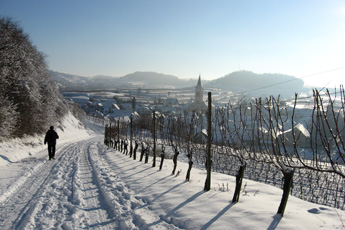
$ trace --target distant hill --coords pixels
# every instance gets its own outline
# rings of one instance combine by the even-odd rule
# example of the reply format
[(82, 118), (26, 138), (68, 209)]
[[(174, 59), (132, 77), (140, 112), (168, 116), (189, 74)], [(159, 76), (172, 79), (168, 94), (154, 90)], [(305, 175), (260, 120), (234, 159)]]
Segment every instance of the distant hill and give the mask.
[(54, 71), (50, 71), (50, 75), (53, 81), (54, 81), (59, 85), (60, 89), (65, 90), (72, 90), (89, 89), (89, 84), (90, 78), (86, 77), (79, 76), (75, 75), (67, 74)]
[(102, 75), (91, 77), (87, 77), (79, 76), (68, 74), (52, 71), (50, 71), (53, 80), (59, 84), (61, 89), (65, 91), (68, 90), (107, 90), (121, 88), (141, 88), (145, 89), (154, 88), (177, 88), (192, 87), (196, 85), (197, 80), (195, 79), (185, 80), (177, 78), (179, 77), (153, 72), (137, 72), (126, 75), (122, 77), (118, 77), (102, 76)]
[[(130, 88), (154, 89), (157, 88), (173, 88), (177, 89), (182, 88), (194, 88), (197, 83), (197, 78), (188, 80), (180, 79), (178, 77), (154, 72), (137, 72), (126, 75), (122, 77), (99, 76), (89, 77), (85, 77), (73, 75), (51, 71), (51, 75), (54, 81), (58, 83), (63, 91), (84, 90), (106, 90)], [(220, 78), (210, 81), (202, 79), (202, 83), (205, 89), (217, 88), (223, 90), (241, 93), (256, 97), (266, 97), (272, 95), (276, 96), (279, 95), (286, 97), (293, 97), (295, 92), (299, 93), (304, 92), (310, 89), (304, 87), (304, 81), (292, 76), (281, 74), (274, 74), (268, 73), (262, 74), (258, 74), (248, 71), (237, 71)]]
[(262, 96), (265, 97), (272, 95), (276, 96), (279, 95), (286, 97), (292, 97), (296, 93), (308, 92), (309, 88), (304, 88), (304, 81), (298, 78), (292, 76), (281, 74), (274, 74), (270, 73), (258, 74), (248, 71), (238, 71), (229, 74), (225, 76), (211, 81), (206, 84), (205, 83), (205, 87), (219, 88), (224, 90), (228, 90), (234, 92), (242, 93), (258, 97)]
[(123, 84), (142, 86), (142, 88), (176, 88), (191, 87), (196, 85), (197, 81), (196, 79), (192, 80), (193, 79), (187, 80), (177, 78), (179, 77), (153, 72), (136, 72), (131, 74), (125, 75), (126, 76), (120, 78), (120, 82)]

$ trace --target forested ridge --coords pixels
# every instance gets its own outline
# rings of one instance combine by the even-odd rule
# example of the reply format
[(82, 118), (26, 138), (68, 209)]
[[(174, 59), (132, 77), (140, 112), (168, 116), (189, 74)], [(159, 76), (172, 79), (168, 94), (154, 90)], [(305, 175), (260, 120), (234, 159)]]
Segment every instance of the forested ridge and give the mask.
[(30, 40), (29, 37), (18, 24), (9, 18), (0, 18), (0, 120), (0, 141), (9, 137), (21, 137), (25, 135), (31, 135), (44, 132), (49, 126), (55, 124), (69, 110), (55, 83), (50, 78), (44, 54), (37, 50)]

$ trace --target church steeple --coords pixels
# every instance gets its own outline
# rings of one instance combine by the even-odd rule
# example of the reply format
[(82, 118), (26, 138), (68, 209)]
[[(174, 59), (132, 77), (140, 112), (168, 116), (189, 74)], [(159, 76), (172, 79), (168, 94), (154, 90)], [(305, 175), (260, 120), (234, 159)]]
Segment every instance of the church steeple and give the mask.
[(203, 101), (203, 87), (201, 85), (201, 76), (199, 73), (199, 77), (197, 85), (195, 88), (195, 103), (202, 103)]
[(195, 88), (195, 98), (193, 103), (188, 106), (188, 110), (190, 111), (203, 112), (207, 110), (207, 105), (204, 103), (203, 98), (203, 90), (204, 90), (201, 84), (201, 76), (199, 73), (199, 76), (197, 84)]
[(198, 81), (197, 86), (201, 87), (201, 75), (199, 73), (199, 77)]

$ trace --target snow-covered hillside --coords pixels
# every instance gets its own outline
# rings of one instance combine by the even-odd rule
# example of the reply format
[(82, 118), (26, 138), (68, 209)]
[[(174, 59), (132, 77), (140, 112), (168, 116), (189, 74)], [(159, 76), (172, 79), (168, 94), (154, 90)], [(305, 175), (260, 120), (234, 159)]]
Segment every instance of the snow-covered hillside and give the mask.
[[(21, 139), (17, 138), (5, 141), (6, 142), (0, 142), (0, 166), (6, 165), (10, 162), (14, 163), (24, 158), (36, 155), (40, 151), (41, 151), (47, 147), (44, 143), (44, 133), (43, 135), (29, 136)], [(61, 122), (57, 122), (56, 124), (53, 124), (60, 137), (58, 141), (59, 144), (67, 144), (74, 141), (83, 139), (90, 136), (90, 132), (84, 128), (83, 124), (78, 120), (70, 113), (68, 113)], [(48, 132), (49, 127), (47, 127)]]
[(103, 144), (103, 127), (87, 122), (85, 129), (70, 116), (57, 129), (60, 139), (57, 146), (56, 161), (47, 161), (47, 151), (41, 142), (43, 137), (28, 139), (23, 143), (18, 140), (1, 144), (0, 149), (1, 160), (0, 179), (0, 229), (345, 229), (345, 211), (306, 202), (290, 196), (283, 218), (276, 214), (283, 190), (270, 186), (244, 179), (244, 185), (239, 202), (235, 204), (231, 203), (235, 185), (235, 177), (212, 172), (212, 189), (207, 192), (203, 191), (206, 174), (205, 170), (192, 168), (191, 181), (187, 182), (184, 180), (187, 167), (187, 163), (178, 162), (178, 175), (171, 175), (173, 164), (171, 159), (166, 159), (162, 170), (131, 158)]

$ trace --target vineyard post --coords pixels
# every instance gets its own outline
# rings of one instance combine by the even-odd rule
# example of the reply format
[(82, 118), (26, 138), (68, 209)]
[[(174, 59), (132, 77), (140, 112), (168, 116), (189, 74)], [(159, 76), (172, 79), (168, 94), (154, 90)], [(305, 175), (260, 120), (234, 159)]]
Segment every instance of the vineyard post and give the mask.
[[(126, 131), (126, 135), (125, 140), (127, 140), (128, 136), (128, 132), (129, 126), (128, 128), (129, 121), (126, 122), (125, 118), (124, 116), (124, 121), (126, 126), (125, 133)], [(126, 155), (127, 155), (127, 154), (126, 153)]]
[(133, 139), (133, 117), (131, 114), (130, 119), (130, 157), (132, 157), (133, 151), (133, 143), (132, 145)]
[(119, 142), (120, 136), (120, 117), (117, 121), (117, 126), (118, 130), (117, 135), (118, 133), (117, 138), (118, 144), (120, 144), (120, 140)]
[(135, 141), (135, 145), (133, 155), (133, 160), (136, 160), (136, 152), (138, 148), (138, 144), (136, 139)]
[(153, 112), (153, 162), (152, 167), (155, 167), (156, 165), (156, 127), (155, 110)]
[(112, 131), (111, 126), (111, 122), (109, 122), (109, 143), (107, 144), (111, 145), (112, 139), (111, 138), (112, 134), (111, 133)]
[(207, 177), (205, 183), (204, 189), (205, 191), (209, 191), (211, 188), (211, 163), (212, 165), (211, 156), (211, 140), (212, 124), (211, 115), (212, 109), (211, 92), (208, 92), (208, 105), (207, 120), (208, 124), (207, 135), (207, 154), (206, 159)]
[(107, 124), (105, 124), (104, 129), (105, 127), (104, 134), (104, 144), (108, 144), (106, 143), (107, 133)]

